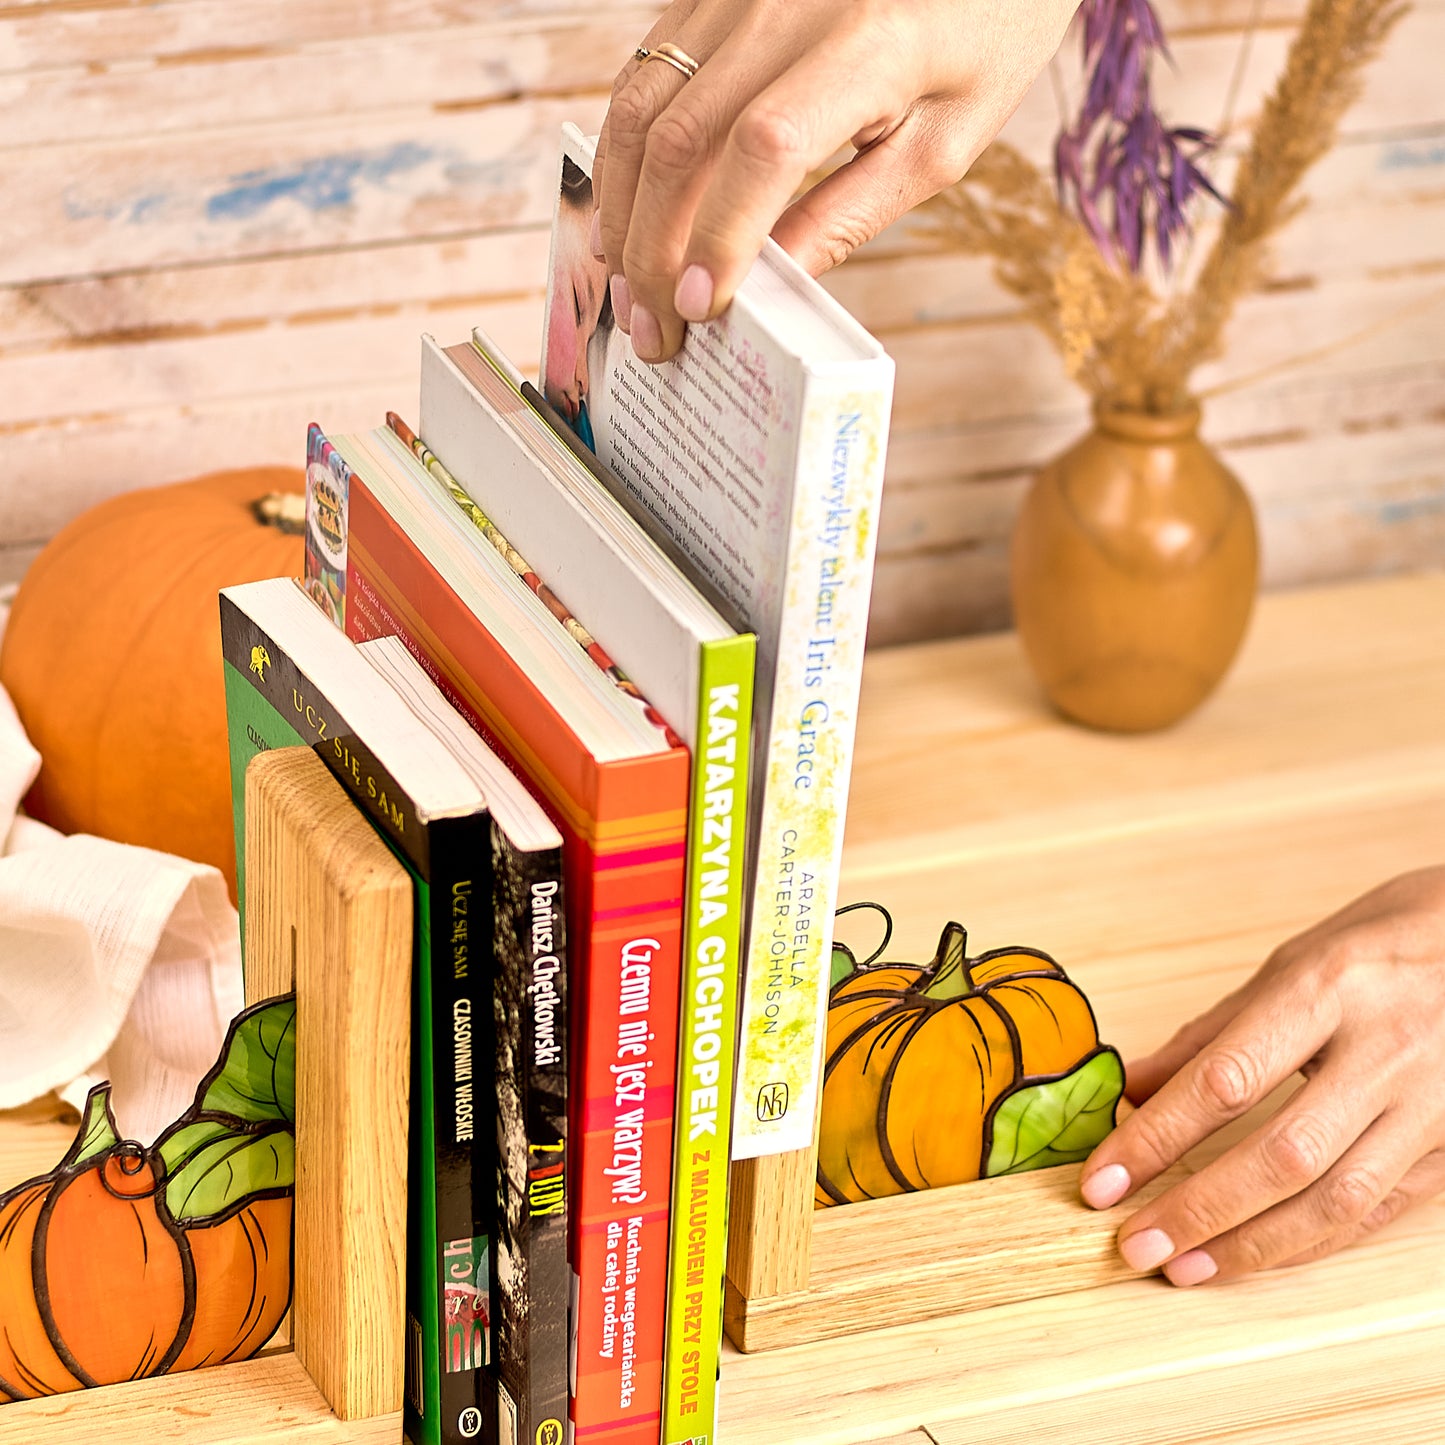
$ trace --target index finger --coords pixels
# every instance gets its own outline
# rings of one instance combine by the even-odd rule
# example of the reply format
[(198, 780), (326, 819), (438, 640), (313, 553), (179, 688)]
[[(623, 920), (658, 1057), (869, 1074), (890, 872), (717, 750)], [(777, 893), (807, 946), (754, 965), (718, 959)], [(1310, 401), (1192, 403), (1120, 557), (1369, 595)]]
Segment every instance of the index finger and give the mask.
[(1100, 1209), (1112, 1205), (1164, 1171), (1217, 1130), (1247, 1112), (1317, 1053), (1332, 1035), (1338, 1022), (1317, 990), (1296, 986), (1254, 1001), (1099, 1145), (1085, 1165), (1080, 1188), (1086, 1203)]
[[(892, 123), (912, 100), (898, 63), (887, 64), (860, 30), (831, 34), (750, 99), (729, 126), (710, 172), (703, 177), (679, 265), (675, 240), (645, 231), (628, 237), (626, 269), (671, 273), (675, 278), (693, 276), (687, 296), (676, 296), (689, 320), (712, 319), (725, 309), (768, 235), (808, 175), (852, 137), (875, 125)], [(644, 168), (634, 205), (637, 215), (653, 215), (661, 199), (658, 181)], [(842, 75), (867, 78), (865, 83), (839, 84)]]

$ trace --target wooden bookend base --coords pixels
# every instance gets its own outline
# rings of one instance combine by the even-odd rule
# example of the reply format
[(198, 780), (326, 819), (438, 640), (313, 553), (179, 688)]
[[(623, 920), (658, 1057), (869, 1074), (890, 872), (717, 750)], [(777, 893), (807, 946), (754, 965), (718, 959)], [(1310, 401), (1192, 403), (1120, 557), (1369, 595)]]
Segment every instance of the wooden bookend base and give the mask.
[(406, 872), (314, 752), (299, 747), (260, 754), (249, 766), (246, 784), (246, 991), (248, 1002), (297, 990), (296, 1168), (292, 1334), (296, 1355), (338, 1417), (344, 1420), (393, 1413), (402, 1406), (409, 1050), (411, 1029), (412, 887)]
[(1114, 1210), (1093, 1211), (1078, 1198), (1079, 1166), (1073, 1165), (814, 1211), (811, 1217), (811, 1265), (804, 1290), (749, 1297), (728, 1277), (725, 1298), (725, 1332), (745, 1352), (764, 1351), (1105, 1284), (1135, 1276), (1118, 1254), (1114, 1241), (1119, 1225), (1135, 1209), (1188, 1172), (1177, 1166)]

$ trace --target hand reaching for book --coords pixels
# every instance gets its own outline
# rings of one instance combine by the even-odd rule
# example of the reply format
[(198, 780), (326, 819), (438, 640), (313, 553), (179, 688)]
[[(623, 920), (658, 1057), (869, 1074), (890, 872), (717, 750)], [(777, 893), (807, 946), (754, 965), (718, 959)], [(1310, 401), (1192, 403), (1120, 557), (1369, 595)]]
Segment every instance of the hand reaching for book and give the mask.
[[(607, 258), (615, 313), (641, 358), (656, 362), (676, 353), (688, 322), (713, 318), (725, 308), (770, 233), (814, 275), (825, 271), (914, 205), (959, 179), (1002, 125), (1057, 48), (1078, 0), (1024, 0), (1005, 6), (982, 0), (675, 0), (645, 38), (648, 49), (670, 42), (699, 65), (694, 75), (668, 62), (631, 60), (618, 77), (602, 133), (594, 176), (600, 205), (594, 243)], [(851, 142), (855, 156), (796, 199), (810, 173)]]
[(1281, 947), (1246, 985), (1184, 1028), (1155, 1054), (1128, 1067), (1128, 1095), (1141, 1105), (1094, 1153), (1084, 1167), (1082, 1191), (1088, 1204), (1107, 1208), (1172, 1165), (1188, 1150), (1255, 1106), (1298, 1070), (1307, 1081), (1269, 1120), (1204, 1168), (1135, 1213), (1120, 1230), (1120, 1251), (1135, 1269), (1158, 1267), (1176, 1284), (1192, 1285), (1328, 1255), (1445, 1188), (1445, 866), (1408, 874), (1376, 889)]

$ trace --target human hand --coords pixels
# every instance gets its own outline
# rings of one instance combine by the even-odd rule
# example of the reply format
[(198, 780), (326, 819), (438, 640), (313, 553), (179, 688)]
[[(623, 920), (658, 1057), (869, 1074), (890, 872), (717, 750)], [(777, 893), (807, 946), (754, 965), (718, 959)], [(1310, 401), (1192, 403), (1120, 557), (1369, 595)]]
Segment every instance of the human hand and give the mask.
[(1128, 1071), (1130, 1099), (1141, 1104), (1084, 1164), (1081, 1188), (1087, 1204), (1107, 1208), (1174, 1164), (1185, 1152), (1258, 1103), (1298, 1070), (1307, 1083), (1252, 1135), (1133, 1214), (1121, 1228), (1118, 1247), (1131, 1268), (1159, 1267), (1174, 1284), (1189, 1285), (1321, 1257), (1365, 1235), (1445, 1188), (1445, 867), (1410, 873), (1379, 887), (1277, 950), (1253, 978)]
[[(617, 79), (594, 167), (600, 219), (594, 235), (612, 275), (613, 309), (640, 357), (656, 362), (676, 353), (688, 322), (709, 319), (723, 312), (770, 232), (813, 275), (825, 271), (914, 205), (959, 179), (1003, 124), (1059, 44), (1079, 0), (851, 0), (675, 0), (646, 37), (648, 48), (670, 40), (701, 65), (691, 79), (667, 63), (630, 61)], [(808, 175), (850, 141), (859, 153), (796, 201), (792, 199)]]

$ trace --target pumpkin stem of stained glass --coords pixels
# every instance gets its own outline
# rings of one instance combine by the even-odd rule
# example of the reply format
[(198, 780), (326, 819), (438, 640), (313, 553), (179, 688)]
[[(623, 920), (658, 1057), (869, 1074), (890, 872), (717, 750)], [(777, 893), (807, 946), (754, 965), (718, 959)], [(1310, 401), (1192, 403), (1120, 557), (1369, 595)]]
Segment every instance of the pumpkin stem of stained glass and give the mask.
[(963, 998), (973, 991), (973, 984), (968, 971), (966, 954), (967, 934), (965, 929), (957, 922), (949, 922), (943, 931), (933, 965), (934, 972), (926, 988), (922, 990), (924, 996), (934, 1000), (946, 1001)]

